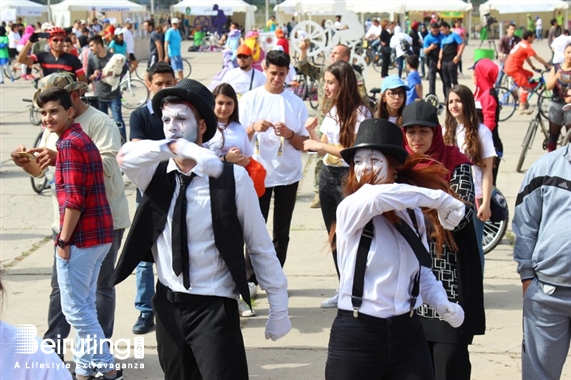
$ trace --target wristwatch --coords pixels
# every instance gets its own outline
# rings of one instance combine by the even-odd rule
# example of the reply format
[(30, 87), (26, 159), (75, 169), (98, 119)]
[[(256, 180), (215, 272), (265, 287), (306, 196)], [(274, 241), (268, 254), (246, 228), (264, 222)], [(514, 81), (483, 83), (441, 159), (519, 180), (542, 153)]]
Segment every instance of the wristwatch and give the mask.
[(63, 240), (59, 238), (58, 238), (56, 242), (56, 245), (61, 248), (65, 248), (63, 247), (70, 245), (70, 242), (66, 242)]

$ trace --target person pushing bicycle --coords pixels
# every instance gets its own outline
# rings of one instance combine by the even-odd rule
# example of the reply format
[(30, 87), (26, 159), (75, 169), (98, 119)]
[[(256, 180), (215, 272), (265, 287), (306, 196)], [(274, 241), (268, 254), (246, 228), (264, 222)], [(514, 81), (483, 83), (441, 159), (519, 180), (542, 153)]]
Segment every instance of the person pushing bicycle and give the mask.
[(504, 72), (513, 78), (514, 82), (520, 87), (520, 97), (519, 114), (531, 114), (532, 112), (527, 101), (528, 95), (528, 91), (535, 89), (539, 82), (530, 81), (535, 73), (523, 68), (524, 62), (527, 62), (531, 66), (533, 70), (537, 70), (531, 60), (531, 56), (539, 62), (543, 64), (548, 70), (551, 66), (535, 52), (531, 45), (535, 39), (535, 34), (531, 31), (525, 31), (522, 36), (522, 41), (514, 46), (506, 60), (504, 68)]

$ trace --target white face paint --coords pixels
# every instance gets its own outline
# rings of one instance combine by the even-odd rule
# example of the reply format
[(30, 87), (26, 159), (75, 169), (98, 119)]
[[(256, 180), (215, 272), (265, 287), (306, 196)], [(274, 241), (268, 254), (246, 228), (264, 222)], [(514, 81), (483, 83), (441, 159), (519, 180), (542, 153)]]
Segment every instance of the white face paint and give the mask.
[(375, 183), (384, 183), (388, 178), (389, 168), (389, 164), (384, 154), (379, 151), (370, 149), (358, 149), (355, 154), (353, 159), (354, 163), (354, 171), (359, 182), (365, 173), (376, 173), (376, 178)]
[(174, 139), (183, 138), (191, 142), (196, 142), (198, 135), (199, 128), (198, 123), (192, 109), (185, 104), (165, 104), (163, 107), (163, 115), (162, 117), (164, 134), (167, 139)]

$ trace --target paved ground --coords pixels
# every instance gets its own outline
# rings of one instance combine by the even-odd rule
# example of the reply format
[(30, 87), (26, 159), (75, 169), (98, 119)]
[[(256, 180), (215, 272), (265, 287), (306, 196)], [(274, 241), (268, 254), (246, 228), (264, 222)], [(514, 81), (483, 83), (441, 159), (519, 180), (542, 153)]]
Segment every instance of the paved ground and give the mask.
[[(257, 317), (243, 320), (243, 330), (248, 356), (251, 379), (323, 379), (329, 330), (336, 311), (320, 309), (319, 302), (333, 294), (337, 282), (331, 257), (327, 249), (325, 232), (320, 211), (307, 207), (313, 198), (313, 160), (304, 156), (305, 178), (301, 184), (292, 226), (289, 255), (285, 268), (289, 282), (290, 308), (293, 330), (284, 338), (277, 342), (265, 341), (263, 332), (268, 312), (267, 298), (262, 291), (256, 302)], [(46, 328), (48, 297), (50, 290), (50, 276), (53, 257), (53, 247), (49, 241), (52, 208), (49, 194), (36, 195), (32, 191), (28, 177), (9, 160), (9, 153), (20, 143), (31, 145), (40, 128), (29, 125), (26, 104), (20, 100), (33, 95), (33, 89), (29, 83), (21, 80), (0, 86), (0, 158), (2, 165), (0, 172), (0, 264), (5, 270), (3, 278), (6, 289), (3, 299), (2, 320), (13, 324), (24, 323), (35, 324), (41, 337)], [(521, 286), (515, 271), (516, 266), (512, 259), (512, 234), (509, 230), (501, 245), (486, 257), (485, 282), (485, 300), (487, 320), (487, 334), (476, 338), (470, 349), (473, 379), (516, 379), (520, 376), (521, 307)], [(501, 134), (506, 150), (498, 181), (499, 188), (507, 196), (511, 210), (523, 175), (514, 171), (523, 137), (530, 117), (516, 115), (501, 125)], [(134, 336), (130, 330), (138, 315), (133, 306), (136, 278), (132, 276), (117, 288), (117, 306), (114, 339), (126, 339), (132, 349)], [(145, 368), (129, 369), (125, 372), (130, 379), (160, 379), (162, 374), (157, 358), (155, 335), (151, 333), (144, 336), (145, 359), (133, 360), (133, 349), (123, 364)], [(190, 59), (193, 66), (193, 78), (207, 84), (220, 67), (221, 57), (219, 53), (188, 53), (186, 57)], [(524, 169), (544, 153), (538, 138), (528, 156)], [(380, 85), (380, 75), (371, 70), (366, 77), (367, 86), (371, 88)], [(464, 55), (464, 67), (471, 66), (474, 46), (468, 46)], [(128, 185), (126, 189), (133, 215), (135, 195), (133, 186)], [(544, 57), (548, 57), (547, 45), (537, 43), (535, 47)], [(571, 365), (565, 367), (563, 378), (571, 378)], [(462, 76), (460, 82), (472, 87), (470, 77)]]

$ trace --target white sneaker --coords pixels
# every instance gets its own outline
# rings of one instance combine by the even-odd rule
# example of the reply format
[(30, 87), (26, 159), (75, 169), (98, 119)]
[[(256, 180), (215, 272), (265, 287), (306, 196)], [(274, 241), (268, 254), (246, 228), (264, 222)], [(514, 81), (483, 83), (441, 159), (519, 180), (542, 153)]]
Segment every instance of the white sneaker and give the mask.
[(571, 110), (571, 103), (566, 103), (562, 108), (563, 111), (566, 112)]
[(256, 315), (256, 312), (252, 309), (241, 299), (239, 299), (238, 302), (238, 306), (240, 315), (243, 317), (251, 317)]
[(336, 292), (336, 294), (332, 297), (326, 300), (321, 303), (321, 308), (337, 308), (338, 302), (338, 292)]
[(249, 291), (250, 295), (250, 298), (253, 299), (257, 296), (257, 286), (256, 284), (252, 282), (248, 282)]

